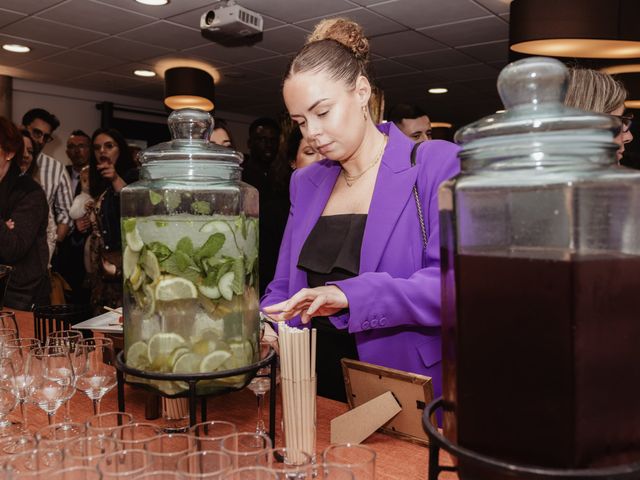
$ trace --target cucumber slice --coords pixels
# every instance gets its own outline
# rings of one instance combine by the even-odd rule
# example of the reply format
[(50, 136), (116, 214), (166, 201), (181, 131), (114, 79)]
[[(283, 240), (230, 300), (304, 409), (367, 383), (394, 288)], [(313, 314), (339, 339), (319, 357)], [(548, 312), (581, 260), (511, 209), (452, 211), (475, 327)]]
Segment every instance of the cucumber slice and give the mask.
[(144, 271), (147, 276), (153, 281), (154, 281), (160, 277), (160, 267), (157, 258), (154, 253), (150, 250), (146, 249), (142, 256), (141, 260), (141, 264)]
[(202, 285), (198, 285), (198, 289), (200, 293), (206, 297), (214, 300), (220, 298), (221, 294), (219, 288), (215, 286), (211, 287), (209, 287)]
[(224, 299), (228, 300), (228, 301), (232, 299), (233, 293), (233, 281), (235, 276), (233, 272), (226, 272), (220, 279), (218, 283), (218, 287), (221, 294)]
[(129, 279), (133, 274), (138, 262), (139, 256), (140, 255), (138, 252), (134, 252), (129, 246), (126, 246), (123, 255), (123, 274), (125, 279)]
[(207, 223), (200, 228), (200, 232), (205, 233), (217, 233), (230, 234), (232, 233), (231, 228), (226, 221), (218, 220), (214, 220)]
[(125, 234), (126, 243), (132, 251), (136, 252), (140, 252), (144, 245), (139, 233), (137, 227), (134, 227), (133, 229)]

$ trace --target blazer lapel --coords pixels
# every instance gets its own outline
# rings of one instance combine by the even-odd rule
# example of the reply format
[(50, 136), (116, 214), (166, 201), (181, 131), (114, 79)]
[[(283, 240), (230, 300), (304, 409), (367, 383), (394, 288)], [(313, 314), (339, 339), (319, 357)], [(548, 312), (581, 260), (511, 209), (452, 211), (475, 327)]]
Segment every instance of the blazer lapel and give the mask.
[(365, 229), (361, 250), (360, 273), (376, 271), (390, 237), (400, 216), (404, 210), (406, 204), (412, 197), (412, 189), (417, 177), (417, 168), (411, 168), (410, 161), (410, 152), (413, 144), (400, 132), (392, 127), (389, 133), (389, 141), (379, 169)]

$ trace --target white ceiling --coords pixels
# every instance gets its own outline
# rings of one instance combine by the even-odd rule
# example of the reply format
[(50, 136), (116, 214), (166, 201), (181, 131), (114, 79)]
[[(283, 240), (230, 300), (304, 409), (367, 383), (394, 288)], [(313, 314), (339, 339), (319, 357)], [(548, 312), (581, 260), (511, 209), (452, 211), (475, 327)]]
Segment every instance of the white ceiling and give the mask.
[[(319, 19), (334, 16), (348, 17), (360, 23), (371, 40), (376, 82), (384, 89), (387, 106), (400, 102), (419, 103), (434, 120), (454, 122), (458, 126), (493, 112), (500, 106), (495, 87), (497, 75), (508, 59), (509, 0), (236, 0), (239, 4), (262, 14), (266, 23), (262, 41), (250, 47), (227, 47), (213, 43), (202, 36), (199, 29), (199, 18), (214, 2), (210, 0), (172, 0), (164, 7), (143, 6), (132, 0), (0, 0), (0, 43), (28, 44), (33, 50), (27, 54), (16, 54), (0, 50), (0, 72), (17, 77), (67, 86), (149, 98), (162, 99), (162, 78), (147, 80), (132, 75), (135, 68), (156, 68), (172, 59), (181, 58), (207, 63), (219, 71), (216, 105), (222, 110), (253, 115), (276, 114), (281, 110), (280, 81), (287, 64)], [(446, 86), (451, 93), (437, 96), (425, 93), (432, 86)]]

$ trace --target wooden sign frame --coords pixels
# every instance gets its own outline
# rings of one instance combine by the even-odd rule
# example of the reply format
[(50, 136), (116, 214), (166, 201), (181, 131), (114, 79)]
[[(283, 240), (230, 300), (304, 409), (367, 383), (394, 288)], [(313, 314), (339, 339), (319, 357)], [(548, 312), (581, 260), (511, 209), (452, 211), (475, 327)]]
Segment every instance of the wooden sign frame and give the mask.
[(428, 438), (422, 427), (422, 418), (425, 407), (433, 400), (433, 389), (431, 377), (388, 368), (359, 361), (343, 358), (341, 362), (345, 381), (345, 385), (349, 407), (353, 409), (390, 390), (402, 408), (400, 412), (378, 431), (405, 440), (422, 445), (428, 445)]

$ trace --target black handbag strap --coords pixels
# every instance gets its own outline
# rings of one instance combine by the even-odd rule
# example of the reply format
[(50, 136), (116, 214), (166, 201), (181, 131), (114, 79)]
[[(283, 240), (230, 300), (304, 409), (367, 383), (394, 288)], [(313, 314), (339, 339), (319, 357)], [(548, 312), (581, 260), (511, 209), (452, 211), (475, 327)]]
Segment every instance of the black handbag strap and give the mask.
[[(415, 201), (418, 214), (422, 237), (423, 243), (423, 253), (426, 253), (427, 245), (427, 232), (425, 223), (421, 204), (418, 193), (417, 184), (417, 180), (413, 187), (413, 194)], [(412, 149), (410, 158), (412, 167), (416, 165), (416, 156), (418, 149), (422, 142), (417, 142), (419, 143), (415, 143)], [(423, 258), (425, 257), (423, 254)]]

